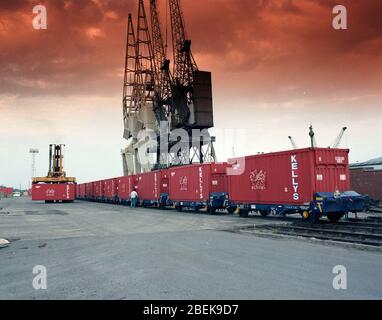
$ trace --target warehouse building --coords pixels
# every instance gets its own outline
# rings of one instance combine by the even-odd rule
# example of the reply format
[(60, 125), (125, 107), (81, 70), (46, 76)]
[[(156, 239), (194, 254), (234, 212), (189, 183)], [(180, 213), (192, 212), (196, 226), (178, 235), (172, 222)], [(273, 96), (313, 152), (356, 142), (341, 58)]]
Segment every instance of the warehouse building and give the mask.
[(382, 157), (381, 157), (364, 162), (351, 164), (350, 166), (351, 188), (359, 193), (364, 195), (368, 195), (374, 199), (382, 202)]

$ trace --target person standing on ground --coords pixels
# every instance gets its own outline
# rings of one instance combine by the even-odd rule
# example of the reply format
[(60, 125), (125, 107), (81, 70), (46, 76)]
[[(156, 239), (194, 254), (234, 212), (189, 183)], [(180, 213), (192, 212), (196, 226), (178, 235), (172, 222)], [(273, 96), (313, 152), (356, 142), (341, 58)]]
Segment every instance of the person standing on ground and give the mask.
[(135, 188), (134, 189), (131, 193), (130, 198), (131, 196), (131, 208), (136, 208), (136, 206), (138, 199), (138, 194)]

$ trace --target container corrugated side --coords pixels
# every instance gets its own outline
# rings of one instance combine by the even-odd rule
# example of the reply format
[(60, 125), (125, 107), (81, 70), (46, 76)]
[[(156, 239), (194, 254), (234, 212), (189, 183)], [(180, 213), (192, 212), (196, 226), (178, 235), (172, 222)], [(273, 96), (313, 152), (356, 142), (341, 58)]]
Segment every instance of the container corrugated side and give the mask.
[(233, 164), (232, 174), (229, 177), (230, 199), (235, 202), (242, 203), (275, 204), (304, 205), (312, 201), (315, 192), (326, 192), (345, 191), (349, 190), (348, 161), (348, 150), (342, 149), (306, 148), (308, 149), (291, 150), (280, 152), (250, 156), (244, 158), (230, 159), (229, 163)]

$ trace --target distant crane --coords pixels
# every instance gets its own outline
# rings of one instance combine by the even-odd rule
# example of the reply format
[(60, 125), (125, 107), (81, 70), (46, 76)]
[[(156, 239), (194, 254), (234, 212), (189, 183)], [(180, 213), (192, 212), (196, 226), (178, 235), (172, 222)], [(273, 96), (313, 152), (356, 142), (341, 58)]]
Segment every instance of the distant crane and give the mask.
[(343, 127), (331, 146), (328, 147), (331, 148), (338, 148), (340, 145), (345, 132), (347, 129), (347, 127)]
[(309, 130), (309, 134), (311, 142), (311, 148), (315, 148), (317, 147), (317, 143), (315, 138), (315, 134), (313, 128), (312, 124), (311, 126), (310, 124)]
[(293, 149), (298, 149), (297, 145), (292, 137), (293, 136), (288, 136), (288, 138), (290, 141), (292, 145)]
[(36, 164), (35, 166), (36, 161), (35, 159), (37, 154), (39, 153), (39, 149), (35, 148), (30, 148), (29, 152), (32, 156), (32, 170), (31, 181), (32, 183), (34, 176), (35, 178), (36, 172)]
[[(339, 147), (345, 132), (347, 129), (347, 127), (343, 127), (340, 132), (339, 134), (334, 141), (331, 146), (328, 146), (328, 148), (337, 148)], [(315, 148), (317, 147), (317, 143), (315, 137), (315, 133), (311, 124), (309, 128), (309, 132), (310, 142), (311, 148)], [(293, 136), (288, 136), (288, 138), (293, 148), (294, 149), (298, 149), (298, 147), (293, 138), (291, 137)]]

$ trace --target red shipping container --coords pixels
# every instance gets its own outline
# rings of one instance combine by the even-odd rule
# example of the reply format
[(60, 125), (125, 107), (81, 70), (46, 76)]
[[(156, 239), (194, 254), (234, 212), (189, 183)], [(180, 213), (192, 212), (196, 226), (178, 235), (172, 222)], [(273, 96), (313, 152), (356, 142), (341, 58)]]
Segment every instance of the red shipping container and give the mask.
[(108, 179), (103, 181), (103, 187), (104, 185), (103, 192), (103, 198), (109, 201), (115, 201), (118, 194), (118, 189), (117, 191), (118, 185), (118, 179), (114, 178), (111, 179)]
[(136, 175), (133, 183), (133, 187), (137, 190), (140, 201), (154, 201), (159, 200), (161, 194), (168, 192), (168, 170), (161, 170), (159, 171), (155, 171), (144, 173), (138, 174)]
[(308, 148), (303, 149), (255, 155), (243, 158), (231, 159), (228, 162), (233, 165), (228, 172), (229, 178), (229, 186), (230, 200), (236, 203), (247, 204), (274, 204), (297, 205), (306, 205), (313, 200), (314, 193), (319, 192), (334, 192), (337, 190), (341, 192), (350, 191), (348, 156), (349, 150), (345, 149)]
[(0, 193), (5, 197), (11, 197), (14, 191), (14, 189), (9, 187), (0, 187)]
[(117, 192), (119, 200), (121, 201), (125, 201), (130, 199), (130, 195), (133, 189), (134, 179), (135, 181), (135, 176), (126, 176), (118, 178), (117, 177), (118, 183), (118, 192)]
[(227, 163), (214, 163), (212, 164), (197, 164), (170, 168), (168, 173), (169, 177), (169, 196), (172, 201), (208, 202), (211, 192), (228, 192), (228, 189), (226, 173)]
[(80, 194), (81, 198), (82, 198), (84, 199), (86, 195), (86, 184), (84, 183), (80, 185)]
[(12, 196), (14, 189), (9, 187), (0, 187), (0, 192), (4, 197), (8, 197)]
[(364, 168), (360, 168), (356, 169), (350, 169), (351, 189), (363, 195), (368, 195), (375, 200), (382, 201), (382, 170), (376, 170)]
[(86, 194), (85, 191), (86, 184), (84, 183), (82, 184), (77, 184), (77, 191), (76, 198), (84, 199)]
[(94, 197), (94, 184), (91, 182), (85, 184), (85, 198), (88, 199), (93, 199)]
[(94, 198), (99, 199), (103, 197), (104, 191), (104, 185), (103, 181), (104, 180), (100, 181), (93, 182), (94, 194), (93, 193)]
[(75, 199), (76, 185), (72, 184), (62, 183), (64, 184), (36, 184), (32, 185), (32, 200), (37, 201), (72, 201)]
[(6, 188), (6, 193), (8, 197), (12, 195), (14, 191), (14, 189), (10, 187)]

